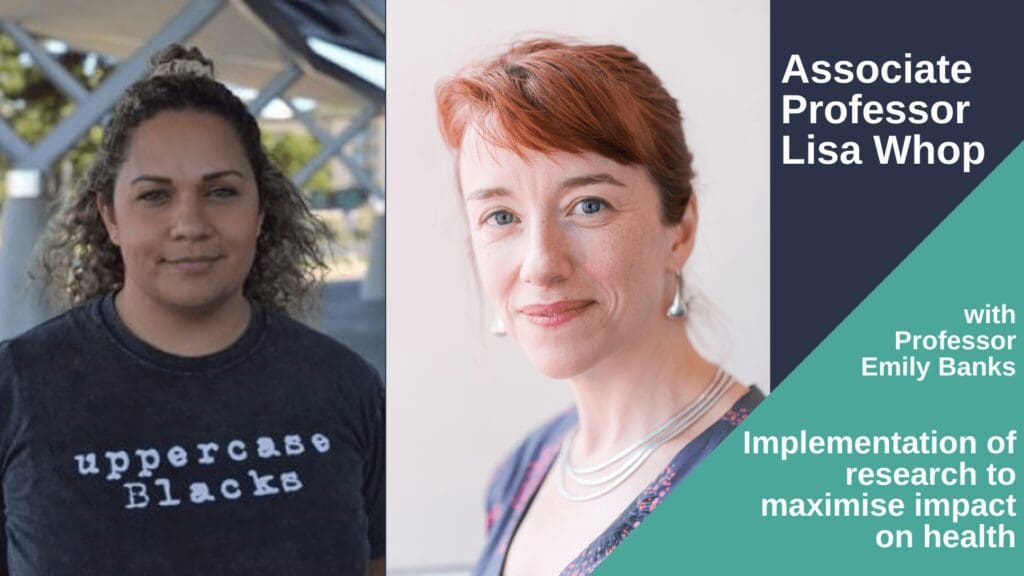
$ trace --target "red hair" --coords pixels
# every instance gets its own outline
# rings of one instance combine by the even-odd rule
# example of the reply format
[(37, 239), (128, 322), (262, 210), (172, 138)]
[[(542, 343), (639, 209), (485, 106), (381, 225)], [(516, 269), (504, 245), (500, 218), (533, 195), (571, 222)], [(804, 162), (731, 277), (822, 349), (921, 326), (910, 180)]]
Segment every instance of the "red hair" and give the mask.
[(436, 96), (440, 127), (445, 143), (457, 152), (467, 129), (475, 130), (487, 143), (522, 155), (527, 149), (544, 153), (563, 151), (571, 153), (593, 152), (623, 164), (646, 167), (659, 190), (664, 222), (671, 224), (680, 222), (692, 193), (692, 157), (686, 145), (678, 105), (655, 74), (630, 51), (619, 45), (572, 44), (548, 38), (517, 43), (495, 58), (472, 66), (438, 84)]

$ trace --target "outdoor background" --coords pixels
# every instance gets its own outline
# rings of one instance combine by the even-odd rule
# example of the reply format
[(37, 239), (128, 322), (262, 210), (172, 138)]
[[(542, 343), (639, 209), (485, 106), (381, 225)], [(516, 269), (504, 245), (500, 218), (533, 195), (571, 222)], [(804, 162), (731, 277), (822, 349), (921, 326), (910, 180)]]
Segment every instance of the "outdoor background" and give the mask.
[(389, 195), (388, 278), (388, 572), (408, 574), (464, 574), (483, 544), (484, 488), (495, 466), (528, 431), (571, 403), (566, 384), (541, 378), (512, 342), (489, 335), (491, 312), (475, 282), (469, 263), (465, 223), (455, 188), (453, 163), (438, 134), (434, 106), (434, 84), (469, 62), (495, 54), (512, 39), (550, 33), (624, 44), (651, 66), (681, 105), (688, 142), (694, 154), (701, 221), (696, 251), (686, 272), (703, 296), (691, 320), (707, 342), (706, 351), (744, 381), (769, 388), (769, 3), (753, 0), (667, 2), (654, 0), (623, 2), (521, 0), (515, 3), (393, 0), (388, 5), (387, 176)]
[[(146, 72), (132, 63), (172, 41), (198, 46), (214, 62), (218, 77), (256, 112), (268, 153), (301, 188), (313, 208), (334, 233), (327, 245), (330, 266), (319, 315), (303, 319), (356, 349), (385, 373), (383, 279), (384, 227), (383, 168), (384, 160), (383, 61), (373, 59), (384, 51), (384, 0), (361, 0), (340, 5), (308, 0), (302, 13), (289, 10), (285, 3), (248, 3), (219, 0), (149, 0), (127, 4), (103, 2), (77, 3), (67, 0), (11, 0), (0, 7), (0, 339), (12, 337), (53, 312), (33, 308), (41, 287), (28, 284), (25, 272), (34, 242), (49, 208), (78, 181), (96, 156), (110, 104), (120, 91), (103, 91), (128, 69), (136, 80)], [(41, 198), (23, 199), (5, 182), (14, 169), (40, 170), (44, 188)], [(53, 144), (51, 136), (81, 117), (88, 128), (70, 144)], [(57, 151), (57, 157), (40, 168), (31, 156), (38, 151)], [(369, 50), (360, 69), (350, 69), (353, 50)], [(47, 64), (57, 67), (68, 79), (55, 78)], [(96, 101), (107, 107), (97, 113)], [(364, 78), (358, 90), (353, 82)]]

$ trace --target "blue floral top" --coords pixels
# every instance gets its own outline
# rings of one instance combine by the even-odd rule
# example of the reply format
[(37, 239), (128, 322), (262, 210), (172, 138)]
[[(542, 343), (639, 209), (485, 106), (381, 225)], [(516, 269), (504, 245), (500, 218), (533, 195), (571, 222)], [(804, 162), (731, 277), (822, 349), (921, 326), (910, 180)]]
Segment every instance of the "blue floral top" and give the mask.
[[(487, 502), (487, 537), (484, 551), (473, 571), (473, 576), (497, 576), (501, 574), (511, 539), (558, 454), (565, 436), (577, 423), (577, 413), (573, 409), (561, 415), (529, 436), (498, 469), (488, 491)], [(588, 576), (661, 502), (667, 494), (731, 433), (765, 397), (757, 388), (752, 387), (720, 419), (682, 449), (655, 480), (649, 484), (604, 532), (563, 569), (561, 576)]]

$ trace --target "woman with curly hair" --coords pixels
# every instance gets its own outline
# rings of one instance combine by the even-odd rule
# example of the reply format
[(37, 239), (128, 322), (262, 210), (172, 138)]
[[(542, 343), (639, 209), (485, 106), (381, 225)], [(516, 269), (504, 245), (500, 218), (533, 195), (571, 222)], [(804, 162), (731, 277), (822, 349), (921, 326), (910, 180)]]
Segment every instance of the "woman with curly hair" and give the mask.
[(297, 189), (266, 156), (255, 119), (237, 97), (212, 77), (213, 65), (197, 50), (173, 46), (154, 57), (150, 76), (128, 88), (106, 127), (101, 152), (78, 189), (68, 196), (51, 224), (41, 248), (41, 272), (55, 300), (70, 310), (0, 346), (0, 459), (3, 463), (1, 565), (17, 576), (77, 574), (384, 574), (384, 392), (376, 372), (354, 352), (288, 317), (303, 309), (324, 265), (318, 246), (325, 227), (307, 209)]

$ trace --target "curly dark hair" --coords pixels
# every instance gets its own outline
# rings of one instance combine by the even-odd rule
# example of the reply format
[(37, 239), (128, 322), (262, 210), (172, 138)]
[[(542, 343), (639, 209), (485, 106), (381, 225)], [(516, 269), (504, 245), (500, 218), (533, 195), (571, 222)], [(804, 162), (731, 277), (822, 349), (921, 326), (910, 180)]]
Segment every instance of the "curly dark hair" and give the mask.
[(270, 159), (261, 143), (259, 125), (244, 103), (213, 77), (213, 64), (196, 48), (187, 48), (174, 44), (155, 55), (150, 61), (151, 75), (129, 87), (118, 102), (107, 126), (98, 156), (76, 188), (65, 195), (40, 244), (38, 268), (56, 306), (66, 308), (120, 288), (124, 281), (124, 266), (119, 248), (111, 242), (100, 216), (98, 200), (112, 205), (116, 177), (128, 154), (133, 132), (139, 125), (163, 111), (192, 110), (216, 114), (228, 121), (238, 135), (255, 176), (264, 218), (253, 264), (244, 284), (243, 294), (254, 302), (295, 314), (310, 309), (312, 289), (322, 280), (326, 267), (320, 241), (330, 236), (327, 227), (312, 214), (297, 188)]

